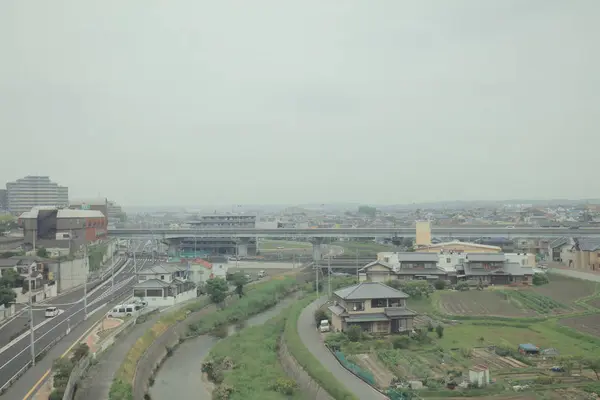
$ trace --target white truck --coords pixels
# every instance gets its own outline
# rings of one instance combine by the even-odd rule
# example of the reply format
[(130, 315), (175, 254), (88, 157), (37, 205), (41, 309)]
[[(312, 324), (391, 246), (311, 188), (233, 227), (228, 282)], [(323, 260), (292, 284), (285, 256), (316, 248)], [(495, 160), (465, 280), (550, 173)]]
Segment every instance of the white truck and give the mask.
[(319, 331), (323, 333), (325, 332), (329, 332), (330, 330), (330, 325), (328, 320), (326, 318), (325, 320), (321, 320), (319, 326)]

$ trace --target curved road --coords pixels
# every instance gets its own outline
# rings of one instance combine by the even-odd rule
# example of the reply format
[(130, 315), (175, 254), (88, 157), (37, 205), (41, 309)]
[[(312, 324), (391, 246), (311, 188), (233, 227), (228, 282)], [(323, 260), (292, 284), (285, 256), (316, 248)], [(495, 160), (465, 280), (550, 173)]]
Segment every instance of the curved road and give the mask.
[(343, 367), (333, 355), (326, 347), (323, 342), (320, 334), (317, 330), (314, 324), (314, 314), (315, 310), (327, 301), (327, 296), (323, 296), (306, 307), (301, 313), (298, 322), (298, 332), (302, 341), (308, 350), (320, 361), (324, 368), (328, 370), (349, 390), (362, 400), (385, 400), (389, 399)]

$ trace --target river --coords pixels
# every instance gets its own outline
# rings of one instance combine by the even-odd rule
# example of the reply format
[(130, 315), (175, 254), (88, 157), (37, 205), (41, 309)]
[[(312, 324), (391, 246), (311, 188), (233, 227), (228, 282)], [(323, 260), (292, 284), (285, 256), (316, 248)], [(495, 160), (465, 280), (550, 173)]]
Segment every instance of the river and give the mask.
[[(212, 348), (220, 339), (207, 335), (203, 335), (184, 342), (176, 349), (171, 357), (167, 358), (157, 373), (154, 384), (150, 389), (150, 396), (152, 400), (171, 400), (175, 399), (182, 400), (212, 400), (211, 389), (207, 386), (201, 376), (201, 364)], [(245, 327), (261, 325), (278, 314), (298, 299), (295, 295), (283, 300), (268, 310), (249, 318), (242, 326), (236, 325), (229, 326), (228, 333), (230, 335)]]

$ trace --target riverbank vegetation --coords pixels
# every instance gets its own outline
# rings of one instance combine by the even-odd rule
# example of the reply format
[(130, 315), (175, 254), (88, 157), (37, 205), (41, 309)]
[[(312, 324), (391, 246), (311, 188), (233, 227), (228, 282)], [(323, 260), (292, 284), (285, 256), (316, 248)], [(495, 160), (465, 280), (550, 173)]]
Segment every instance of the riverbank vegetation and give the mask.
[(306, 398), (298, 389), (295, 381), (289, 378), (282, 368), (278, 358), (279, 341), (284, 330), (288, 308), (282, 312), (276, 317), (259, 326), (246, 328), (240, 332), (217, 343), (211, 351), (209, 357), (202, 365), (202, 370), (212, 382), (216, 384), (212, 398), (216, 400), (226, 400), (265, 399), (273, 400), (300, 399)]
[[(188, 331), (190, 336), (195, 336), (217, 330), (222, 326), (243, 321), (253, 315), (265, 310), (274, 305), (282, 298), (297, 288), (298, 284), (294, 277), (286, 277), (281, 279), (275, 278), (269, 281), (249, 286), (245, 289), (246, 293), (243, 297), (226, 300), (223, 309), (216, 313), (217, 307), (213, 306), (215, 312), (211, 312), (196, 323), (189, 324)], [(211, 298), (204, 297), (191, 304), (162, 316), (143, 336), (139, 338), (129, 351), (116, 374), (113, 383), (115, 390), (111, 390), (112, 396), (109, 400), (124, 400), (129, 398), (130, 392), (126, 389), (132, 385), (138, 362), (142, 356), (155, 340), (176, 324), (183, 321), (193, 313), (211, 305)]]

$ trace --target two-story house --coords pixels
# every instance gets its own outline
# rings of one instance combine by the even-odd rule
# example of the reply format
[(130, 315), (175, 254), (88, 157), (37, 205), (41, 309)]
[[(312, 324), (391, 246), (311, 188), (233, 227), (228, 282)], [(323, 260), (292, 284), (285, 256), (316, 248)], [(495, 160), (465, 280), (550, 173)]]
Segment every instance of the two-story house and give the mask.
[(133, 288), (133, 294), (134, 298), (148, 302), (149, 305), (158, 307), (165, 306), (169, 306), (196, 297), (195, 283), (187, 279), (187, 272), (185, 268), (177, 266), (164, 264), (151, 266), (140, 271), (138, 271), (137, 276), (138, 283)]
[(406, 300), (410, 297), (405, 293), (379, 282), (362, 282), (355, 285), (338, 290), (333, 294), (334, 305), (328, 308), (332, 313), (332, 326), (334, 330), (343, 332), (353, 325), (359, 326), (363, 331), (381, 334), (400, 333), (412, 331), (414, 317), (418, 314), (406, 307)]
[(502, 253), (467, 253), (463, 264), (457, 267), (458, 280), (472, 280), (481, 282), (487, 284), (498, 284), (502, 285), (518, 283), (523, 284), (531, 284), (533, 275), (533, 269), (529, 266), (524, 266), (518, 263), (508, 261)]
[(359, 281), (382, 282), (389, 280), (411, 280), (415, 279), (428, 280), (449, 279), (450, 272), (439, 267), (438, 265), (440, 256), (436, 253), (399, 252), (397, 253), (387, 253), (380, 259), (366, 265), (359, 270)]

